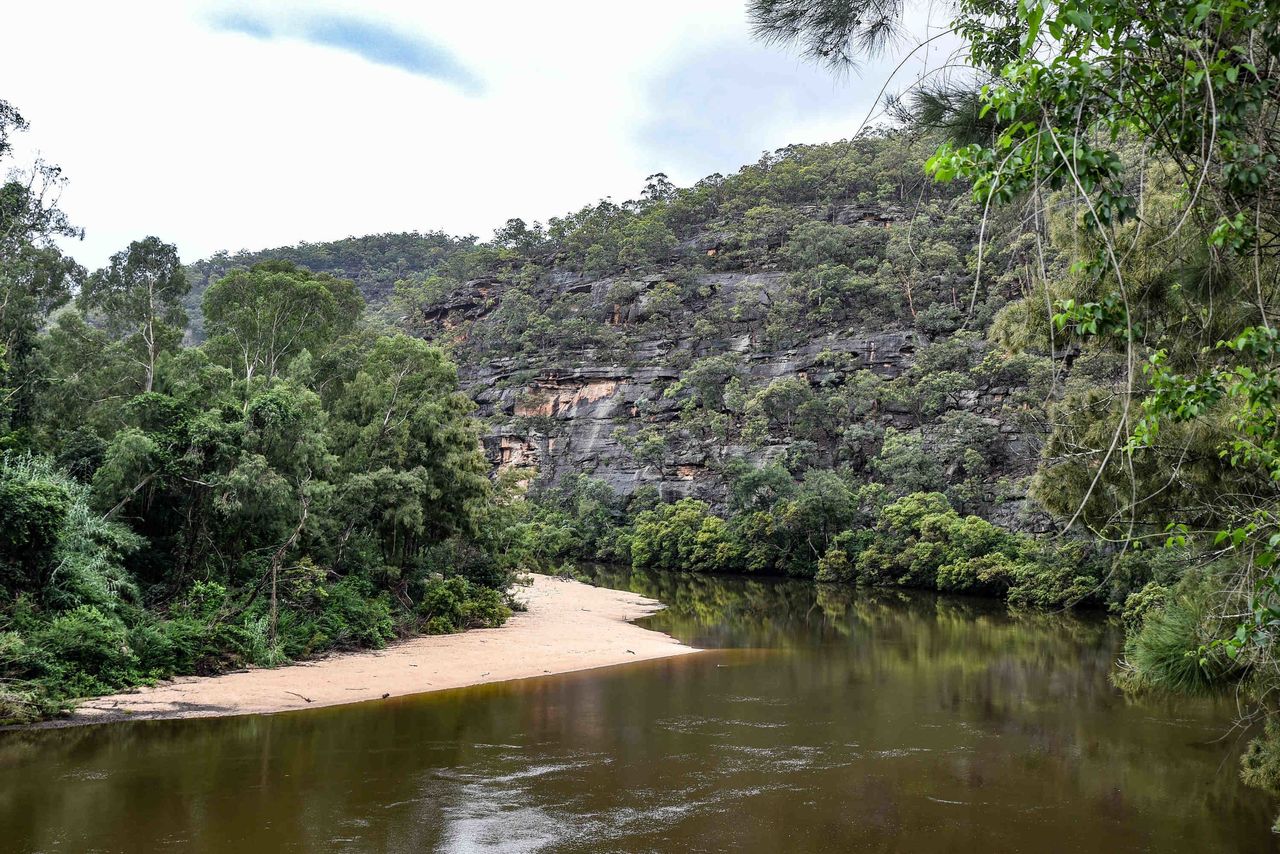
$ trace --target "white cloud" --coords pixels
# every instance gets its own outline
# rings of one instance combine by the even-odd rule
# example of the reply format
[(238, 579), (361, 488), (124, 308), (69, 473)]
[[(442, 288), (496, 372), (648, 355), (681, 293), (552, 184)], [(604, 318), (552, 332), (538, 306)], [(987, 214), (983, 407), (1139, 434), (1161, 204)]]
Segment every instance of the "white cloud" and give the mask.
[[(149, 233), (176, 243), (187, 260), (219, 250), (263, 247), (353, 234), (439, 228), (484, 237), (511, 215), (533, 220), (559, 215), (608, 194), (620, 199), (634, 196), (647, 174), (664, 167), (683, 182), (696, 179), (698, 169), (731, 171), (764, 148), (848, 136), (866, 112), (868, 85), (856, 79), (814, 90), (816, 74), (792, 60), (771, 59), (764, 78), (734, 60), (760, 55), (751, 43), (742, 0), (437, 4), (419, 0), (271, 5), (273, 21), (327, 12), (404, 30), (446, 50), (480, 85), (461, 87), (299, 38), (261, 39), (215, 26), (216, 16), (260, 6), (208, 2), (14, 3), (4, 13), (5, 27), (25, 34), (0, 53), (1, 93), (31, 121), (25, 151), (63, 166), (70, 183), (62, 205), (88, 233), (72, 250), (84, 264), (102, 264), (108, 254)], [(793, 81), (807, 92), (777, 111), (752, 109), (740, 147), (722, 133), (698, 134), (699, 122), (672, 113), (654, 98), (679, 93), (682, 73), (734, 75), (727, 83), (739, 101), (756, 89), (778, 97)], [(682, 109), (697, 111), (707, 80), (687, 76)], [(663, 139), (698, 150), (676, 152)]]

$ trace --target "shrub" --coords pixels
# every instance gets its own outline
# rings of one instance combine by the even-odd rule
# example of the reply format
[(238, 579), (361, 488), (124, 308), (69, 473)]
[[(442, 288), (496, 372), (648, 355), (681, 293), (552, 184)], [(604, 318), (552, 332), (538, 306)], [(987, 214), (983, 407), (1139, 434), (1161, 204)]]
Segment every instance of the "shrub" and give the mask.
[(960, 327), (964, 320), (964, 314), (960, 309), (947, 303), (937, 302), (919, 311), (916, 316), (916, 324), (920, 330), (930, 335), (943, 335), (953, 332)]
[(419, 562), (425, 575), (438, 574), (460, 575), (476, 585), (503, 590), (511, 584), (511, 573), (489, 552), (478, 547), (473, 543), (454, 536), (427, 549)]
[(136, 602), (137, 592), (134, 582), (122, 565), (126, 557), (140, 548), (143, 540), (120, 525), (106, 521), (91, 505), (88, 487), (65, 474), (48, 459), (28, 456), (6, 456), (0, 460), (0, 588), (27, 592), (43, 604), (63, 611), (88, 603), (109, 612), (123, 600)]
[(1241, 675), (1241, 666), (1227, 657), (1223, 651), (1212, 647), (1212, 642), (1220, 636), (1222, 628), (1213, 616), (1216, 593), (1210, 579), (1199, 574), (1188, 574), (1165, 598), (1162, 607), (1148, 606), (1140, 628), (1129, 633), (1126, 639), (1124, 668), (1115, 680), (1127, 690), (1154, 690), (1178, 693), (1205, 694)]
[(1163, 588), (1172, 585), (1183, 574), (1189, 563), (1189, 558), (1182, 550), (1171, 548), (1149, 548), (1140, 550), (1127, 549), (1116, 555), (1112, 562), (1110, 574), (1110, 600), (1114, 609), (1123, 603), (1123, 609), (1128, 610), (1128, 599), (1136, 592), (1140, 592), (1153, 585)]
[(1140, 630), (1147, 617), (1164, 606), (1169, 594), (1169, 589), (1161, 584), (1153, 581), (1146, 584), (1142, 589), (1129, 594), (1126, 598), (1121, 613), (1121, 618), (1127, 630), (1131, 632), (1136, 632)]
[(688, 498), (644, 512), (636, 516), (630, 541), (630, 552), (634, 567), (703, 572), (727, 571), (740, 565), (741, 554), (724, 520), (711, 514), (707, 503)]
[(349, 649), (364, 647), (381, 648), (396, 635), (396, 625), (392, 615), (391, 601), (385, 592), (375, 595), (372, 585), (367, 579), (359, 576), (349, 576), (328, 588), (322, 610), (315, 622), (316, 635), (310, 645), (312, 650), (330, 648)]
[(942, 591), (953, 592), (1005, 594), (1018, 568), (1011, 558), (998, 552), (968, 557), (940, 567), (937, 572), (937, 588)]
[(1007, 597), (1009, 603), (1016, 606), (1055, 607), (1073, 606), (1094, 599), (1097, 593), (1098, 581), (1096, 576), (1075, 566), (1062, 563), (1046, 562), (1018, 563), (1013, 569)]
[(423, 630), (429, 634), (443, 634), (461, 631), (468, 628), (495, 627), (502, 625), (511, 615), (511, 610), (506, 604), (502, 593), (495, 589), (473, 584), (463, 577), (436, 578), (428, 584), (422, 599), (417, 607), (417, 612), (423, 623)]
[(1263, 733), (1251, 741), (1241, 758), (1242, 778), (1246, 784), (1275, 793), (1280, 791), (1280, 721), (1274, 716), (1268, 716)]
[(30, 638), (28, 660), (34, 670), (57, 682), (61, 693), (77, 696), (105, 693), (130, 683), (138, 677), (138, 658), (129, 647), (127, 630), (119, 619), (104, 614), (94, 606), (85, 605), (59, 615), (38, 629)]
[(43, 585), (42, 568), (49, 565), (72, 502), (72, 497), (68, 488), (46, 463), (30, 457), (5, 457), (0, 463), (0, 563), (5, 571), (3, 585), (11, 590)]

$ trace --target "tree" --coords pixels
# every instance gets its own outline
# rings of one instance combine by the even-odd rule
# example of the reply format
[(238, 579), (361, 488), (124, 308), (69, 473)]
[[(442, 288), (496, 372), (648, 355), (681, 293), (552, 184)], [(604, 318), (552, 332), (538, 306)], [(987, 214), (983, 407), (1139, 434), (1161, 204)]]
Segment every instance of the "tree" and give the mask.
[(853, 523), (857, 509), (855, 498), (847, 483), (835, 471), (814, 469), (806, 472), (793, 500), (787, 503), (781, 514), (782, 523), (796, 542), (802, 545), (797, 556), (806, 568), (824, 555), (832, 539)]
[(72, 430), (91, 430), (101, 437), (109, 437), (122, 423), (120, 409), (140, 388), (137, 360), (118, 342), (113, 342), (106, 331), (87, 322), (78, 311), (65, 310), (58, 313), (39, 342), (39, 353), (49, 373), (38, 398), (39, 436), (47, 445), (56, 445), (61, 436)]
[(675, 570), (690, 572), (717, 572), (736, 567), (740, 558), (739, 551), (729, 532), (724, 520), (714, 515), (704, 502), (686, 498), (672, 504), (664, 504), (638, 514), (634, 522), (631, 543), (632, 562), (635, 567)]
[(469, 416), (475, 405), (458, 390), (456, 369), (436, 347), (405, 335), (379, 336), (355, 376), (346, 385), (335, 404), (334, 444), (347, 478), (341, 498), (345, 520), (343, 542), (362, 524), (377, 532), (387, 561), (398, 566), (430, 544), (456, 534), (474, 533), (476, 508), (490, 493), (475, 423)]
[(898, 495), (935, 490), (943, 483), (943, 474), (936, 462), (924, 450), (923, 438), (918, 432), (900, 432), (891, 427), (886, 429), (880, 454), (872, 463), (872, 468), (879, 476)]
[(541, 249), (546, 241), (546, 235), (543, 226), (536, 222), (530, 228), (522, 218), (513, 218), (507, 220), (504, 225), (495, 231), (494, 241), (497, 245), (513, 249), (525, 253), (530, 253)]
[(862, 55), (879, 53), (899, 31), (904, 4), (902, 0), (750, 0), (749, 13), (757, 36), (768, 42), (799, 45), (806, 57), (839, 68), (853, 66)]
[[(1132, 684), (1205, 686), (1238, 678), (1248, 669), (1259, 697), (1268, 698), (1280, 683), (1280, 585), (1275, 574), (1280, 548), (1280, 339), (1274, 323), (1280, 291), (1280, 196), (1274, 190), (1280, 166), (1280, 11), (1275, 3), (1240, 0), (1035, 0), (958, 0), (952, 31), (968, 41), (969, 75), (962, 98), (928, 90), (914, 102), (932, 120), (967, 113), (986, 125), (986, 134), (965, 132), (950, 119), (940, 122), (952, 134), (926, 165), (938, 181), (966, 180), (983, 210), (1019, 205), (1042, 247), (1056, 237), (1072, 268), (1061, 281), (1040, 283), (1053, 315), (1048, 335), (1068, 338), (1088, 355), (1117, 354), (1118, 364), (1103, 386), (1065, 400), (1048, 451), (1061, 453), (1039, 475), (1040, 486), (1071, 526), (1080, 521), (1128, 547), (1149, 542), (1196, 551), (1216, 580), (1196, 586), (1196, 608), (1169, 592), (1164, 605), (1176, 619), (1150, 609), (1151, 633), (1137, 620), (1130, 627)], [(840, 67), (881, 46), (903, 10), (899, 0), (753, 0), (752, 9), (761, 37), (801, 44), (809, 55)], [(1280, 775), (1260, 770), (1280, 766), (1280, 727), (1273, 716), (1245, 762), (1249, 781), (1280, 789)], [(980, 291), (976, 282), (966, 308), (972, 318)], [(1236, 666), (1219, 667), (1223, 650)], [(932, 317), (940, 329), (955, 318)], [(1150, 636), (1164, 638), (1154, 655)]]
[(813, 392), (808, 382), (797, 377), (779, 377), (751, 397), (746, 404), (745, 413), (749, 422), (749, 430), (755, 435), (763, 437), (767, 435), (786, 436), (791, 435), (802, 408), (813, 399)]
[(293, 358), (304, 350), (315, 350), (331, 342), (355, 324), (364, 303), (352, 282), (324, 274), (315, 274), (285, 262), (261, 262), (250, 269), (234, 271), (209, 288), (203, 299), (203, 312), (214, 350), (224, 356), (240, 378), (251, 384), (257, 377), (269, 381), (279, 375)]
[[(15, 170), (0, 183), (0, 345), (4, 350), (7, 370), (0, 383), (7, 390), (0, 404), (0, 416), (10, 428), (30, 427), (32, 407), (42, 376), (36, 353), (38, 332), (52, 312), (70, 299), (75, 284), (83, 278), (84, 270), (57, 247), (56, 239), (83, 236), (57, 205), (64, 182), (60, 168), (38, 160), (27, 172)], [(26, 120), (8, 103), (0, 99), (0, 166), (8, 171), (8, 159), (12, 152), (11, 136), (27, 129)]]
[(141, 352), (135, 357), (144, 370), (142, 391), (153, 391), (157, 360), (161, 352), (178, 345), (186, 319), (182, 301), (191, 288), (175, 247), (151, 235), (140, 241), (134, 241), (124, 250), (113, 255), (107, 266), (89, 277), (77, 300), (84, 311), (98, 310), (103, 314), (107, 328), (116, 338), (125, 338), (131, 348)]
[(659, 172), (646, 177), (646, 183), (641, 195), (641, 200), (650, 204), (660, 202), (670, 201), (676, 194), (676, 187), (665, 173)]
[(665, 397), (675, 397), (685, 391), (690, 392), (690, 398), (696, 406), (715, 411), (722, 410), (725, 406), (725, 389), (730, 381), (738, 377), (741, 371), (738, 358), (733, 354), (720, 354), (701, 358), (691, 364), (682, 374), (678, 382), (674, 383), (663, 392)]
[(668, 260), (676, 248), (676, 240), (673, 233), (656, 213), (649, 213), (628, 223), (622, 232), (622, 239), (618, 255), (619, 262), (631, 268), (644, 266)]

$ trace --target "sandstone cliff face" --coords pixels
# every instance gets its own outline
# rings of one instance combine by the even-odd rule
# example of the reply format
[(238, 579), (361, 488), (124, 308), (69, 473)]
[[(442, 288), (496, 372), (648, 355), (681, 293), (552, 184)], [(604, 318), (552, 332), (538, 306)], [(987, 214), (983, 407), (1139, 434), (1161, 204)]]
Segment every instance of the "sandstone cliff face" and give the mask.
[[(724, 509), (734, 486), (755, 477), (744, 469), (783, 464), (762, 478), (802, 480), (816, 470), (838, 469), (850, 490), (878, 483), (891, 495), (924, 488), (946, 491), (954, 506), (1015, 527), (1043, 527), (1043, 517), (1027, 518), (1022, 497), (1045, 431), (1046, 375), (1062, 376), (1048, 355), (1037, 365), (985, 370), (977, 341), (1005, 305), (1025, 294), (1027, 262), (1014, 240), (1005, 250), (988, 243), (979, 277), (973, 258), (986, 212), (963, 186), (926, 182), (920, 168), (932, 144), (900, 135), (780, 149), (728, 176), (714, 175), (686, 189), (646, 186), (643, 198), (619, 204), (608, 199), (538, 225), (512, 219), (487, 243), (435, 233), (380, 235), (212, 258), (192, 266), (193, 335), (199, 338), (198, 293), (226, 271), (271, 257), (354, 280), (380, 319), (446, 346), (487, 427), (486, 450), (495, 469), (536, 469), (540, 485), (554, 485), (577, 473), (597, 477), (623, 496), (651, 486), (668, 499), (694, 495)], [(939, 344), (975, 355), (958, 366), (939, 356)], [(951, 334), (962, 326), (980, 334), (963, 340)], [(1015, 231), (1023, 226), (1012, 218), (999, 227)]]
[[(784, 272), (703, 273), (685, 287), (698, 295), (659, 328), (641, 323), (655, 289), (670, 279), (665, 276), (591, 278), (580, 274), (556, 274), (544, 299), (572, 293), (584, 296), (582, 309), (602, 319), (615, 333), (615, 340), (567, 351), (557, 347), (546, 352), (493, 352), (459, 358), (461, 379), (489, 426), (484, 448), (494, 468), (536, 467), (540, 484), (555, 484), (568, 475), (582, 473), (601, 480), (622, 496), (650, 484), (667, 500), (691, 496), (723, 508), (729, 499), (724, 465), (737, 458), (758, 466), (785, 458), (794, 441), (742, 437), (736, 430), (722, 437), (693, 431), (681, 420), (682, 396), (665, 394), (693, 361), (709, 355), (734, 354), (747, 389), (759, 388), (778, 378), (799, 378), (816, 388), (838, 388), (857, 371), (867, 370), (888, 381), (906, 372), (929, 339), (913, 329), (869, 329), (856, 326), (814, 334), (797, 344), (781, 347), (764, 340), (759, 323), (741, 307), (767, 301), (786, 284)], [(1040, 529), (1046, 520), (1026, 515), (1020, 492), (1007, 482), (1031, 471), (1037, 444), (1018, 423), (1004, 416), (1004, 403), (1014, 388), (980, 387), (962, 393), (957, 407), (980, 417), (998, 437), (1000, 465), (992, 477), (1005, 479), (1003, 494), (988, 496), (984, 514), (1013, 528)], [(463, 295), (423, 309), (428, 336), (447, 338), (462, 320), (486, 324), (502, 306), (503, 288), (493, 281), (468, 282)], [(918, 424), (906, 407), (887, 407), (866, 416), (867, 423), (909, 431)], [(658, 455), (636, 453), (635, 440), (645, 430), (657, 431), (665, 446)], [(693, 330), (699, 317), (711, 313), (717, 317), (714, 336), (700, 336)], [(626, 306), (611, 302), (621, 286), (636, 297)], [(818, 325), (796, 316), (798, 330)]]

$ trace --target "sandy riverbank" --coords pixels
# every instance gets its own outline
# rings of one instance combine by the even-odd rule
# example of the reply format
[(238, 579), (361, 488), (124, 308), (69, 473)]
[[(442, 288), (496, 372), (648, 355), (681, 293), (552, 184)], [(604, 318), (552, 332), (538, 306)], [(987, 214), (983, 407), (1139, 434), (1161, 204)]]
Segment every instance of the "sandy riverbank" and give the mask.
[(518, 613), (502, 628), (474, 630), (462, 634), (414, 638), (378, 651), (349, 653), (274, 669), (254, 669), (212, 677), (188, 677), (134, 692), (85, 701), (72, 716), (46, 725), (61, 726), (141, 719), (202, 717), (270, 713), (364, 701), (573, 671), (697, 652), (664, 634), (640, 628), (628, 622), (660, 609), (662, 604), (638, 595), (535, 574), (531, 587), (518, 588), (517, 598), (528, 603), (528, 611)]

